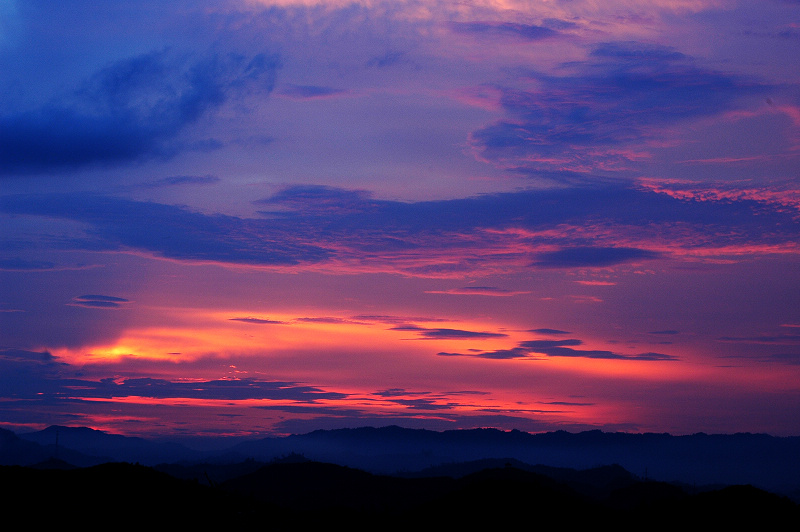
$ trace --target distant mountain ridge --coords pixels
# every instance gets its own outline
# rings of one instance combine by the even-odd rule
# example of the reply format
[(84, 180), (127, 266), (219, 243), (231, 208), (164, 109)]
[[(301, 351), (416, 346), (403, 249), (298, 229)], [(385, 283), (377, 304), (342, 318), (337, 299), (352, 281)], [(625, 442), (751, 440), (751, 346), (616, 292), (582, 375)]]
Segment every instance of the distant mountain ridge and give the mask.
[(84, 427), (51, 426), (43, 430), (30, 433), (15, 434), (11, 431), (0, 429), (0, 465), (20, 465), (27, 466), (55, 458), (79, 467), (86, 467), (111, 462), (125, 462), (152, 465), (164, 462), (174, 462), (185, 460), (200, 459), (203, 454), (176, 443), (165, 443), (155, 442), (142, 438), (122, 436)]
[(153, 464), (200, 458), (203, 454), (179, 444), (155, 442), (142, 438), (111, 434), (91, 428), (58, 426), (54, 425), (37, 432), (19, 434), (20, 438), (44, 446), (51, 446), (55, 452), (56, 443), (60, 449), (72, 449), (93, 457), (97, 457), (102, 463), (111, 461), (149, 464)]
[(290, 452), (301, 453), (314, 460), (326, 461), (386, 474), (419, 470), (444, 464), (492, 458), (512, 458), (526, 463), (581, 469), (618, 464), (640, 477), (689, 484), (750, 484), (789, 494), (800, 487), (800, 437), (775, 437), (763, 434), (708, 435), (703, 433), (685, 436), (649, 433), (608, 433), (597, 430), (574, 433), (562, 431), (534, 434), (517, 431), (506, 432), (495, 429), (456, 430), (440, 432), (393, 427), (320, 430), (306, 434), (244, 442), (232, 447), (233, 451), (262, 460)]
[[(221, 451), (203, 452), (172, 442), (167, 443), (115, 435), (80, 427), (50, 427), (42, 431), (19, 435), (0, 429), (0, 465), (32, 465), (56, 457), (73, 465), (84, 466), (113, 461), (150, 465), (173, 463), (231, 463), (248, 459), (267, 462), (296, 452), (311, 460), (351, 467), (377, 474), (407, 476), (429, 468), (456, 468), (455, 464), (492, 459), (554, 468), (589, 469), (616, 464), (640, 478), (695, 485), (726, 485), (749, 484), (800, 500), (800, 437), (777, 437), (761, 434), (708, 435), (702, 433), (691, 435), (608, 433), (597, 430), (575, 433), (560, 431), (539, 434), (491, 429), (456, 430), (440, 432), (391, 426), (313, 431), (307, 434), (267, 438), (237, 443)], [(58, 433), (58, 448), (54, 445)]]

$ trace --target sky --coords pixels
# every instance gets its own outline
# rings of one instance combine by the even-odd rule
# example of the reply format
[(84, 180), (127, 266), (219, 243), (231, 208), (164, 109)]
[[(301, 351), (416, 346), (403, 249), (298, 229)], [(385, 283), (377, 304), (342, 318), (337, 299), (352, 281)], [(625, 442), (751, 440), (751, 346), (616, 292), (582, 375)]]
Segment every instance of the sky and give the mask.
[(440, 430), (488, 427), (536, 432), (552, 430), (800, 435), (800, 3), (796, 0), (345, 0), (91, 1), (0, 0), (0, 410), (0, 427), (26, 432), (60, 424), (148, 437), (280, 435), (346, 427), (395, 425)]

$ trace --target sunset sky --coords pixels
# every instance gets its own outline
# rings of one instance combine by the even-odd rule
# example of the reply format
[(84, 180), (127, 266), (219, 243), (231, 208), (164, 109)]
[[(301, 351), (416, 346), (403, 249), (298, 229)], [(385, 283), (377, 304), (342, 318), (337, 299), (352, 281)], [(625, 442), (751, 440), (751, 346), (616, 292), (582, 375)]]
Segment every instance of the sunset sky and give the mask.
[(139, 436), (286, 434), (325, 428), (393, 425), (438, 430), (483, 427), (539, 432), (553, 430), (800, 434), (800, 0), (348, 0), (90, 1), (0, 0), (0, 427), (26, 432), (59, 423)]

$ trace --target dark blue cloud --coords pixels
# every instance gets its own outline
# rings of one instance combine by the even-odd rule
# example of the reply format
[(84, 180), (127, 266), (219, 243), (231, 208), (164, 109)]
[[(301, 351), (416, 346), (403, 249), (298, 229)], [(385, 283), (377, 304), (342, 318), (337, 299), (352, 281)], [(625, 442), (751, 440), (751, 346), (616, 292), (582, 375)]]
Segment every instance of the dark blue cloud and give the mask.
[(374, 395), (384, 397), (405, 397), (413, 395), (429, 395), (431, 392), (411, 392), (406, 390), (402, 388), (392, 388), (375, 392), (371, 395)]
[(0, 359), (5, 363), (13, 362), (26, 363), (40, 365), (47, 365), (56, 363), (57, 359), (49, 351), (38, 352), (16, 349), (0, 349)]
[(373, 57), (367, 62), (367, 66), (371, 66), (381, 68), (391, 67), (402, 63), (406, 61), (406, 53), (401, 51), (389, 51), (381, 55)]
[(577, 28), (579, 26), (573, 22), (565, 20), (553, 18), (547, 18), (543, 20), (543, 25), (547, 27), (562, 30)]
[(286, 322), (279, 321), (260, 318), (250, 317), (240, 317), (238, 318), (229, 318), (230, 321), (238, 321), (247, 323), (260, 324), (283, 324)]
[(565, 347), (534, 348), (531, 352), (543, 354), (549, 357), (563, 357), (582, 358), (597, 359), (620, 360), (659, 361), (670, 361), (677, 360), (677, 357), (670, 355), (650, 352), (632, 355), (625, 355), (605, 350), (579, 350)]
[[(475, 271), (488, 264), (527, 264), (542, 268), (579, 268), (608, 266), (663, 257), (660, 251), (622, 245), (599, 245), (591, 227), (601, 227), (607, 236), (618, 230), (642, 243), (650, 239), (663, 247), (665, 228), (681, 227), (679, 246), (694, 248), (796, 243), (800, 221), (783, 207), (745, 199), (718, 201), (681, 200), (669, 195), (619, 184), (554, 190), (530, 190), (457, 199), (410, 203), (374, 199), (364, 192), (323, 187), (291, 187), (257, 203), (266, 208), (262, 218), (246, 218), (193, 212), (181, 207), (116, 198), (74, 194), (37, 194), (0, 197), (0, 212), (61, 218), (83, 223), (88, 228), (86, 234), (59, 245), (92, 250), (137, 250), (163, 257), (183, 260), (258, 265), (301, 265), (342, 259), (354, 264), (392, 265), (410, 275), (436, 275)], [(523, 239), (526, 246), (556, 249), (536, 254), (523, 251), (485, 252), (485, 247), (495, 248), (504, 230), (528, 230), (532, 235)], [(562, 226), (587, 227), (587, 232), (559, 232)], [(400, 262), (405, 253), (417, 258), (407, 264)], [(429, 257), (430, 263), (420, 263), (419, 257)]]
[(84, 389), (74, 394), (79, 397), (117, 397), (134, 396), (158, 398), (186, 398), (235, 400), (258, 399), (292, 400), (310, 402), (320, 399), (344, 399), (347, 395), (336, 392), (329, 392), (313, 387), (302, 385), (295, 382), (263, 381), (249, 379), (229, 380), (218, 380), (192, 383), (174, 382), (162, 379), (144, 378), (132, 378), (118, 383), (111, 379), (104, 379), (99, 382), (80, 381)]
[(432, 234), (448, 232), (469, 232), (478, 228), (495, 228), (522, 227), (532, 229), (550, 228), (558, 224), (608, 223), (641, 226), (652, 224), (680, 222), (703, 225), (706, 231), (733, 225), (755, 238), (763, 238), (766, 227), (788, 225), (790, 231), (797, 227), (797, 222), (787, 213), (780, 213), (756, 202), (746, 200), (718, 202), (683, 201), (667, 196), (620, 184), (609, 184), (549, 190), (529, 190), (510, 193), (492, 194), (460, 199), (407, 203), (372, 199), (366, 192), (315, 186), (289, 187), (269, 198), (256, 202), (272, 209), (264, 211), (265, 215), (291, 220), (299, 227), (310, 224), (322, 231), (351, 231), (363, 240), (364, 233), (375, 229), (384, 236), (382, 245), (411, 245), (418, 239), (404, 239), (411, 234)]
[(17, 257), (11, 257), (13, 258), (0, 259), (0, 270), (17, 271), (45, 271), (54, 269), (56, 264), (48, 261), (28, 260)]
[(593, 49), (587, 62), (564, 65), (574, 74), (561, 76), (531, 73), (539, 88), (535, 92), (508, 88), (503, 89), (502, 104), (510, 116), (474, 132), (471, 138), (483, 157), (501, 162), (506, 166), (527, 168), (553, 178), (560, 172), (584, 173), (623, 169), (631, 160), (624, 149), (629, 146), (640, 146), (643, 140), (656, 138), (659, 128), (681, 120), (710, 116), (735, 108), (738, 99), (744, 96), (763, 93), (772, 87), (764, 84), (696, 66), (685, 55), (668, 48), (636, 43), (602, 43)]
[(607, 58), (619, 61), (624, 61), (630, 64), (651, 63), (654, 61), (665, 62), (687, 59), (687, 56), (673, 49), (657, 45), (650, 45), (633, 41), (626, 42), (610, 42), (597, 44), (594, 49), (590, 52), (590, 57)]
[(547, 268), (604, 267), (618, 264), (659, 258), (662, 254), (642, 249), (622, 247), (574, 247), (540, 254), (534, 265)]
[(724, 342), (739, 343), (768, 344), (786, 344), (788, 345), (800, 343), (800, 334), (784, 334), (780, 335), (765, 335), (746, 337), (720, 337), (719, 340)]
[(152, 188), (187, 185), (206, 185), (219, 183), (221, 181), (219, 177), (211, 175), (198, 176), (192, 175), (179, 175), (175, 176), (171, 176), (160, 179), (144, 184), (144, 187)]
[(295, 320), (301, 322), (313, 323), (336, 324), (349, 324), (360, 323), (353, 320), (343, 318), (335, 317), (300, 317)]
[(459, 33), (482, 34), (495, 36), (502, 35), (517, 37), (527, 40), (534, 41), (560, 36), (559, 32), (550, 27), (507, 22), (463, 22), (461, 23), (452, 23), (450, 28)]
[(342, 89), (337, 89), (332, 87), (309, 85), (299, 85), (289, 84), (280, 90), (280, 94), (293, 98), (300, 99), (307, 99), (322, 98), (337, 95), (346, 92)]
[(412, 331), (418, 333), (421, 338), (426, 339), (483, 339), (507, 337), (507, 334), (501, 333), (484, 332), (445, 328), (427, 328), (410, 325), (392, 327), (391, 330)]
[(531, 350), (542, 349), (547, 349), (555, 347), (574, 346), (582, 345), (583, 341), (576, 339), (565, 339), (561, 340), (534, 340), (522, 342), (520, 346)]
[(179, 207), (107, 197), (68, 195), (27, 195), (0, 198), (0, 211), (62, 217), (87, 223), (92, 226), (95, 240), (90, 243), (93, 249), (118, 250), (124, 248), (143, 250), (165, 257), (185, 260), (270, 265), (320, 261), (329, 255), (323, 248), (299, 242), (285, 232), (290, 228), (283, 224), (275, 224), (262, 220), (245, 220), (236, 217), (195, 213)]
[(679, 360), (675, 356), (666, 354), (650, 352), (631, 355), (622, 354), (605, 350), (589, 350), (575, 349), (574, 347), (584, 344), (580, 339), (565, 339), (561, 340), (536, 340), (520, 342), (516, 348), (481, 352), (467, 354), (463, 353), (455, 353), (439, 352), (438, 356), (457, 356), (482, 358), (498, 360), (517, 359), (536, 359), (542, 355), (548, 357), (563, 357), (616, 360), (635, 361), (670, 361)]
[(795, 352), (793, 353), (779, 353), (770, 355), (769, 359), (775, 362), (781, 363), (789, 365), (800, 365), (800, 352)]
[(529, 293), (525, 291), (516, 291), (497, 287), (487, 286), (465, 286), (465, 287), (442, 290), (429, 290), (425, 292), (427, 293), (459, 295), (502, 296), (511, 296)]
[(284, 189), (268, 198), (254, 201), (254, 205), (277, 206), (302, 215), (325, 216), (351, 214), (355, 213), (362, 214), (368, 211), (375, 211), (385, 207), (388, 203), (371, 200), (368, 192), (359, 190), (351, 190), (318, 185), (295, 185)]
[(84, 399), (132, 397), (147, 397), (160, 399), (173, 398), (186, 398), (220, 400), (236, 400), (259, 399), (296, 401), (309, 404), (321, 399), (334, 400), (346, 398), (346, 394), (328, 391), (294, 382), (274, 381), (262, 381), (250, 379), (230, 380), (217, 380), (187, 383), (153, 378), (130, 378), (118, 381), (113, 378), (105, 378), (98, 381), (62, 377), (53, 369), (64, 369), (64, 365), (47, 359), (45, 354), (6, 350), (0, 350), (0, 368), (14, 371), (4, 373), (15, 378), (4, 378), (0, 373), (0, 383), (4, 384), (0, 397), (17, 397), (47, 401), (65, 397)]
[(0, 349), (0, 397), (7, 398), (35, 398), (39, 394), (56, 392), (59, 387), (56, 383), (60, 372), (66, 365), (62, 363), (48, 351), (39, 352), (17, 349)]
[(398, 404), (403, 405), (410, 409), (417, 410), (449, 410), (458, 405), (451, 403), (439, 403), (432, 399), (427, 399), (421, 398), (419, 399), (395, 399), (391, 401)]
[(119, 308), (124, 304), (129, 302), (130, 300), (118, 297), (101, 295), (82, 295), (74, 298), (70, 304), (74, 306), (79, 306), (91, 308)]
[(180, 132), (208, 112), (219, 107), (233, 95), (254, 89), (266, 92), (272, 91), (278, 62), (275, 57), (262, 54), (248, 57), (232, 54), (212, 54), (199, 58), (175, 57), (167, 52), (154, 52), (115, 62), (94, 74), (83, 86), (70, 95), (36, 109), (0, 114), (0, 173), (29, 173), (53, 169), (74, 168), (95, 163), (111, 163), (156, 155), (167, 156), (177, 148), (169, 142)]
[(528, 331), (540, 334), (551, 335), (563, 335), (570, 334), (568, 331), (564, 331), (555, 329), (545, 328), (538, 328), (540, 329), (535, 329)]

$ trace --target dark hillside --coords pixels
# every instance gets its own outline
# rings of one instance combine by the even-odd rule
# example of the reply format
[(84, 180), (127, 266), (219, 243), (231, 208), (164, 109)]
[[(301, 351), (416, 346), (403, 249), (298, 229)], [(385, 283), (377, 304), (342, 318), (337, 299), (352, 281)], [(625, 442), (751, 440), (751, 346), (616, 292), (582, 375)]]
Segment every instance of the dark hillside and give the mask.
[(63, 470), (24, 468), (16, 466), (0, 466), (0, 478), (5, 489), (3, 504), (7, 510), (6, 518), (13, 514), (27, 516), (27, 522), (40, 525), (104, 523), (108, 525), (145, 526), (177, 525), (186, 526), (241, 520), (246, 522), (251, 518), (253, 508), (241, 497), (237, 497), (187, 481), (177, 479), (144, 466), (121, 463), (110, 463), (81, 469)]
[[(170, 476), (146, 466), (118, 463), (68, 470), (39, 469), (14, 466), (0, 466), (0, 480), (6, 489), (3, 502), (7, 517), (15, 514), (29, 516), (29, 522), (42, 526), (72, 524), (114, 526), (259, 528), (302, 526), (346, 526), (350, 529), (408, 526), (448, 528), (466, 526), (514, 527), (535, 522), (556, 522), (569, 527), (613, 526), (617, 530), (638, 530), (645, 523), (673, 526), (700, 525), (710, 527), (742, 525), (771, 529), (782, 523), (797, 523), (800, 516), (798, 505), (785, 498), (748, 486), (737, 486), (691, 495), (678, 486), (665, 483), (632, 481), (620, 488), (609, 488), (605, 494), (580, 492), (564, 482), (539, 473), (508, 467), (485, 469), (458, 478), (440, 477), (406, 478), (377, 475), (337, 465), (311, 462), (274, 463), (247, 474), (212, 487)], [(618, 471), (588, 473), (604, 479), (625, 477)], [(558, 471), (560, 477), (570, 476), (566, 471)]]

